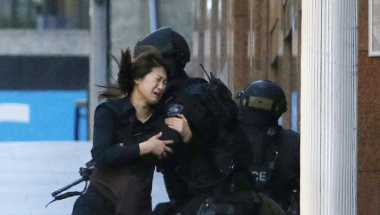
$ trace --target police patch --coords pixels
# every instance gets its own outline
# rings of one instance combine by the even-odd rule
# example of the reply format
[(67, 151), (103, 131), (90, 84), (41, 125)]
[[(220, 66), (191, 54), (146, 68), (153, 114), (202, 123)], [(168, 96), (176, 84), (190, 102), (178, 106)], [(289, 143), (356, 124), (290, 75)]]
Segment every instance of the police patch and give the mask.
[(174, 116), (178, 115), (177, 114), (181, 113), (181, 112), (183, 108), (183, 106), (178, 104), (171, 104), (168, 106), (167, 115), (171, 117)]

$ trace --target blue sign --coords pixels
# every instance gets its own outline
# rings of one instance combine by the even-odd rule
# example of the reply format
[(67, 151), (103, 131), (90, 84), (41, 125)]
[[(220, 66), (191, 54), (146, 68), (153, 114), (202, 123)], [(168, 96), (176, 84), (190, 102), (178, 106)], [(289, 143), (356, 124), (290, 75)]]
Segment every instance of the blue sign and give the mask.
[[(42, 141), (46, 140), (53, 141), (59, 141), (74, 140), (75, 130), (74, 126), (75, 120), (75, 115), (76, 101), (79, 100), (87, 99), (87, 90), (32, 90), (28, 91), (14, 90), (2, 90), (0, 93), (0, 141)], [(79, 126), (79, 135), (80, 139), (87, 139), (87, 118), (82, 116)], [(85, 115), (85, 112), (80, 115)]]

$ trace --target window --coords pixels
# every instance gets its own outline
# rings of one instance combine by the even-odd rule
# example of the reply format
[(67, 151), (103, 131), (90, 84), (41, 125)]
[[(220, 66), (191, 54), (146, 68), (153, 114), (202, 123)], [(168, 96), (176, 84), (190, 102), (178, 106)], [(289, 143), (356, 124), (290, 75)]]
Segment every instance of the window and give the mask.
[(0, 0), (0, 28), (17, 29), (23, 28), (36, 29), (89, 29), (89, 0), (15, 0)]
[(380, 0), (369, 0), (369, 56), (380, 56)]

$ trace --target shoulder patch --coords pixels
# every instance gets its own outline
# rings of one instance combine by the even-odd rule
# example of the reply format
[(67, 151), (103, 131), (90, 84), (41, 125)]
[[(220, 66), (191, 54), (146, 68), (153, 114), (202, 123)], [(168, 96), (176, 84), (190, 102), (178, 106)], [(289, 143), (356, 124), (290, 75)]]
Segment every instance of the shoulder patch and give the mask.
[(170, 104), (168, 107), (167, 112), (167, 116), (171, 116), (169, 117), (175, 116), (180, 113), (181, 113), (182, 109), (183, 111), (183, 106), (178, 104)]

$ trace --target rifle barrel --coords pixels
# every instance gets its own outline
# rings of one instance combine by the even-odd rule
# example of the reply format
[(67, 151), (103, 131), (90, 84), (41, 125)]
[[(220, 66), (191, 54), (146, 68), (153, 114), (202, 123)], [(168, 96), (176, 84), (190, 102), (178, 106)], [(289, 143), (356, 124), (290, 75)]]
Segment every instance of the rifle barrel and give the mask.
[(62, 188), (55, 191), (51, 193), (52, 197), (54, 197), (60, 193), (80, 183), (84, 181), (84, 180), (83, 176), (82, 178), (78, 179), (70, 184), (65, 186), (66, 187), (62, 187)]

